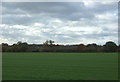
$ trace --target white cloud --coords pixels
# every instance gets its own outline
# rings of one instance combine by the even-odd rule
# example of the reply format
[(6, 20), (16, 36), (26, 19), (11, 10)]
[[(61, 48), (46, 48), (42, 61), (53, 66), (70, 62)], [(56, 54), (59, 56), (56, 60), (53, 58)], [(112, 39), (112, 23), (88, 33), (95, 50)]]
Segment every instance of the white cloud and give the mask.
[(34, 26), (44, 27), (45, 25), (41, 23), (34, 23), (33, 27)]
[(118, 16), (116, 15), (117, 11), (116, 13), (110, 13), (98, 14), (95, 16), (99, 19), (103, 19), (102, 20), (108, 21), (111, 20), (109, 21), (116, 19), (117, 19)]
[[(88, 2), (84, 1), (85, 6), (81, 3), (64, 3), (60, 4), (56, 3), (52, 3), (53, 6), (51, 8), (47, 8), (52, 4), (48, 3), (43, 5), (44, 6), (40, 6), (37, 2), (36, 6), (34, 3), (34, 6), (30, 5), (21, 4), (13, 5), (6, 4), (5, 8), (5, 12), (3, 18), (4, 19), (3, 24), (0, 25), (0, 29), (2, 33), (1, 40), (1, 42), (0, 43), (5, 42), (9, 43), (10, 44), (19, 41), (25, 41), (29, 43), (42, 43), (46, 40), (52, 39), (53, 40), (58, 43), (71, 44), (73, 44), (78, 43), (76, 44), (82, 43), (86, 43), (84, 44), (91, 43), (95, 43), (102, 44), (110, 40), (111, 40), (117, 43), (117, 35), (118, 31), (117, 20), (117, 10), (115, 4), (111, 3), (112, 2), (97, 3), (90, 1)], [(16, 11), (12, 11), (17, 7)], [(30, 7), (31, 9), (32, 10), (28, 10)], [(33, 7), (32, 9), (31, 6)], [(98, 3), (98, 7), (97, 5)], [(110, 6), (110, 10), (109, 8)], [(9, 9), (10, 7), (10, 11)]]
[(94, 1), (90, 1), (90, 0), (89, 1), (85, 0), (83, 0), (84, 5), (86, 6), (93, 7), (95, 3)]

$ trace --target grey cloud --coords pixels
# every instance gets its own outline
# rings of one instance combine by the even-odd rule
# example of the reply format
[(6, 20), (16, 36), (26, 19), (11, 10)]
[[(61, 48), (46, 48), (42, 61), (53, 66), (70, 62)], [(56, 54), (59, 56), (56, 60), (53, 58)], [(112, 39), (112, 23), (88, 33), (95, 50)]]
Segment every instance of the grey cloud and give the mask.
[[(95, 16), (95, 15), (99, 13), (112, 12), (116, 10), (117, 9), (116, 7), (116, 3), (111, 4), (107, 5), (100, 3), (98, 3), (96, 2), (94, 7), (89, 7), (85, 6), (83, 2), (66, 2), (68, 3), (64, 2), (36, 2), (38, 3), (34, 2), (18, 2), (20, 3), (14, 2), (4, 2), (3, 5), (3, 9), (4, 7), (3, 12), (3, 23), (8, 24), (28, 24), (32, 23), (36, 21), (42, 20), (42, 18), (46, 18), (47, 21), (48, 19), (47, 20), (46, 16), (54, 18), (58, 18), (62, 20), (69, 20), (73, 21), (77, 20), (75, 21), (82, 19), (80, 18), (85, 18), (89, 20), (92, 20)], [(20, 17), (19, 15), (23, 14), (27, 14), (26, 13), (30, 14), (33, 17), (29, 18), (31, 17)], [(6, 17), (6, 15), (10, 15), (12, 17)], [(40, 15), (40, 14), (44, 14), (45, 15)], [(18, 16), (16, 17), (17, 14)], [(9, 22), (10, 21), (12, 22)]]
[[(53, 28), (50, 32), (46, 32), (42, 31), (39, 33), (41, 34), (37, 33), (39, 35), (28, 35), (27, 36), (26, 31), (30, 31), (27, 29), (31, 29), (32, 28), (28, 28), (25, 30), (26, 29), (11, 28), (2, 28), (2, 36), (10, 40), (11, 41), (17, 42), (18, 41), (27, 41), (29, 43), (42, 43), (46, 40), (52, 39), (53, 40), (56, 42), (65, 43), (72, 43), (74, 42), (79, 43), (84, 40), (84, 39), (89, 40), (89, 39), (102, 41), (102, 39), (109, 37), (112, 37), (114, 39), (116, 36), (117, 38), (117, 33), (114, 33), (106, 31), (102, 31), (102, 32), (98, 34), (99, 33), (84, 34), (84, 31), (73, 31), (75, 32), (71, 31), (65, 31), (65, 33), (60, 33), (54, 32), (54, 30)], [(38, 28), (35, 30), (39, 30)], [(24, 38), (24, 40), (21, 39)]]
[[(116, 18), (112, 20), (107, 21), (103, 19), (98, 19), (95, 17), (97, 14), (112, 13), (116, 13), (117, 9), (117, 3), (105, 4), (100, 3), (96, 2), (92, 7), (86, 6), (85, 6), (83, 2), (75, 3), (77, 2), (62, 2), (58, 3), (52, 2), (48, 2), (45, 3), (41, 2), (38, 3), (32, 2), (27, 3), (29, 2), (22, 3), (24, 2), (19, 3), (13, 2), (4, 2), (2, 6), (3, 6), (3, 10), (2, 14), (3, 14), (2, 18), (3, 20), (3, 24), (5, 24), (9, 26), (14, 25), (21, 25), (29, 27), (29, 28), (26, 29), (10, 28), (9, 27), (5, 29), (4, 27), (0, 29), (2, 30), (2, 36), (10, 40), (18, 41), (23, 39), (22, 38), (26, 39), (28, 42), (33, 43), (43, 43), (43, 41), (51, 39), (57, 41), (55, 42), (64, 43), (70, 43), (74, 42), (78, 43), (84, 40), (99, 40), (103, 41), (104, 38), (106, 38), (110, 41), (109, 37), (114, 40), (116, 41), (117, 35), (117, 29), (112, 29), (108, 27), (105, 26), (105, 24), (109, 24), (117, 22), (116, 20), (118, 20)], [(102, 30), (103, 31), (99, 33), (95, 33), (94, 31), (90, 34), (90, 33), (85, 34), (86, 31), (80, 30), (82, 31), (74, 31), (66, 30), (65, 26), (71, 28), (75, 28), (73, 27), (88, 29), (84, 27), (89, 27), (94, 30), (95, 29), (97, 30), (95, 31), (100, 30), (97, 28), (101, 28)], [(34, 34), (36, 31), (33, 30), (37, 30), (37, 35), (28, 35), (27, 36), (26, 31), (30, 31), (27, 29), (31, 29), (32, 27), (33, 31)], [(62, 25), (58, 25), (57, 23), (52, 23), (50, 22), (56, 18), (63, 22), (59, 24), (61, 24)], [(39, 27), (41, 26), (35, 27), (32, 25), (35, 23), (41, 23), (45, 25), (46, 26)], [(44, 29), (48, 30), (48, 32), (44, 32), (43, 28)], [(72, 24), (73, 21), (77, 22), (76, 24)], [(62, 33), (57, 33), (60, 32)]]

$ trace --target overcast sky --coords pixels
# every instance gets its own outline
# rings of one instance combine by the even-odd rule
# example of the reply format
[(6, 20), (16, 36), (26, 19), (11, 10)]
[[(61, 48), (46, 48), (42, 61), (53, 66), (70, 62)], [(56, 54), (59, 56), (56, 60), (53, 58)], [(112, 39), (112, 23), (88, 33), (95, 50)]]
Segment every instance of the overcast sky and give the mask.
[(82, 43), (86, 44), (93, 43), (101, 44), (101, 45), (108, 41), (113, 41), (118, 44), (118, 3), (116, 2), (108, 2), (110, 1), (104, 2), (94, 2), (92, 1), (88, 2), (82, 1), (84, 2), (3, 2), (2, 5), (2, 24), (0, 24), (0, 29), (2, 33), (2, 35), (0, 35), (0, 43), (7, 43), (11, 44), (15, 43), (19, 41), (30, 43), (33, 43), (40, 44), (46, 41), (47, 40), (54, 40), (56, 44), (57, 43), (62, 44), (78, 44)]

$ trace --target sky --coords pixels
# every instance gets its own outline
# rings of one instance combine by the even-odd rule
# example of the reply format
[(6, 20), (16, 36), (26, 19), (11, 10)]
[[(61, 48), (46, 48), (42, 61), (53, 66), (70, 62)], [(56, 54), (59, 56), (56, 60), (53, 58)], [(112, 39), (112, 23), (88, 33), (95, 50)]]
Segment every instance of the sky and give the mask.
[(2, 11), (2, 22), (0, 25), (0, 29), (1, 33), (0, 38), (0, 43), (6, 43), (11, 44), (16, 43), (19, 41), (30, 43), (41, 44), (47, 40), (51, 40), (55, 41), (56, 44), (82, 44), (80, 43), (86, 44), (95, 43), (100, 45), (104, 44), (108, 41), (112, 41), (116, 43), (117, 45), (118, 41), (118, 2), (112, 2), (108, 1), (106, 2), (86, 1), (82, 1), (80, 2), (2, 2)]

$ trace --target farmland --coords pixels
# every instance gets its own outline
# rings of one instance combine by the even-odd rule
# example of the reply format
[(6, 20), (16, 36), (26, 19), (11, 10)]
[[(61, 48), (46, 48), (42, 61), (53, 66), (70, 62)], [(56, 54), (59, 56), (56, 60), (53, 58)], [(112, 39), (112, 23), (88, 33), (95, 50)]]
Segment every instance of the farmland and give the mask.
[(3, 58), (3, 80), (117, 80), (118, 74), (118, 54), (116, 53), (21, 53), (17, 53), (13, 52), (15, 53), (4, 53), (2, 54)]

